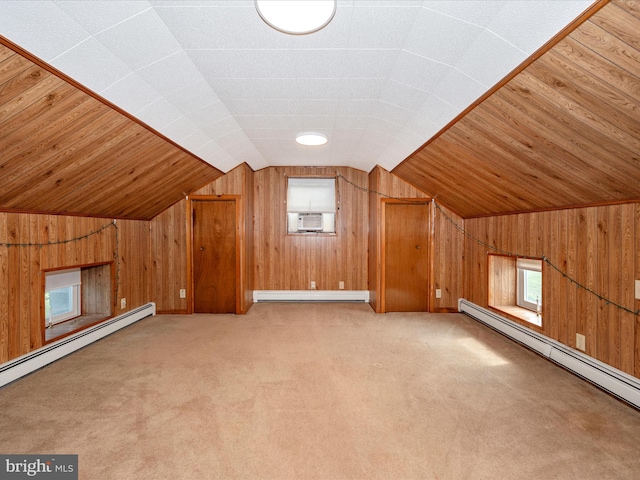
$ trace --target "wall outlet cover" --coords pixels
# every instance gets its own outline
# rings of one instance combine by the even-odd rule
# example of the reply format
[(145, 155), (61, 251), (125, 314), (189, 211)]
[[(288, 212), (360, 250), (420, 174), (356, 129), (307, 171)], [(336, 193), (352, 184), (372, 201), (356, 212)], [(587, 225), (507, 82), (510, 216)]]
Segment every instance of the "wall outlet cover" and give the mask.
[(442, 293), (441, 289), (436, 289), (435, 292), (435, 297), (438, 299), (442, 297)]
[(339, 284), (339, 289), (342, 289), (340, 290), (344, 289), (344, 281), (340, 281)]
[(586, 347), (585, 336), (581, 334), (577, 333), (576, 334), (576, 347), (578, 350), (585, 351)]
[(180, 298), (186, 298), (186, 289), (180, 289), (179, 296), (180, 294)]
[(121, 301), (121, 309), (127, 308), (126, 307), (126, 298), (122, 298)]

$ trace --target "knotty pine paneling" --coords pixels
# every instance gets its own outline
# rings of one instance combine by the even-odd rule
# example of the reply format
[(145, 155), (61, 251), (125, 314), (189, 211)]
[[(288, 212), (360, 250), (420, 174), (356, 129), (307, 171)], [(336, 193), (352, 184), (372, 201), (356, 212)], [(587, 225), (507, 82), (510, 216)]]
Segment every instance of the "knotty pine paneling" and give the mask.
[[(574, 348), (576, 347), (576, 332), (586, 336), (586, 354), (640, 378), (640, 348), (639, 317), (617, 307), (614, 302), (636, 312), (640, 303), (634, 299), (634, 280), (640, 277), (640, 203), (625, 204), (479, 218), (465, 220), (465, 227), (469, 235), (497, 249), (525, 256), (544, 257), (574, 281), (574, 283), (544, 262), (543, 267), (543, 318), (542, 333)], [(482, 306), (488, 306), (488, 253), (500, 253), (467, 237), (464, 252), (464, 280), (465, 298)], [(585, 286), (612, 302), (601, 300), (595, 295), (577, 286), (575, 282)]]
[[(118, 234), (110, 219), (32, 214), (0, 213), (0, 363), (5, 362), (42, 346), (43, 326), (43, 270), (107, 262), (113, 262), (117, 257), (120, 261), (116, 303), (115, 314), (123, 313), (150, 301), (147, 266), (149, 254), (148, 221), (118, 221)], [(127, 308), (122, 311), (119, 307), (121, 298), (127, 298)], [(29, 246), (56, 242), (62, 243), (39, 246)], [(75, 238), (81, 238), (75, 241), (67, 241)]]
[(256, 290), (309, 290), (311, 280), (315, 281), (317, 290), (338, 290), (340, 281), (344, 281), (344, 290), (367, 290), (368, 232), (368, 194), (343, 180), (338, 180), (340, 207), (336, 217), (337, 235), (308, 234), (288, 235), (286, 225), (286, 176), (322, 175), (333, 176), (339, 173), (356, 185), (366, 188), (368, 184), (367, 172), (347, 167), (270, 167), (256, 172), (254, 176), (254, 210), (255, 220), (254, 235), (255, 269), (254, 285)]

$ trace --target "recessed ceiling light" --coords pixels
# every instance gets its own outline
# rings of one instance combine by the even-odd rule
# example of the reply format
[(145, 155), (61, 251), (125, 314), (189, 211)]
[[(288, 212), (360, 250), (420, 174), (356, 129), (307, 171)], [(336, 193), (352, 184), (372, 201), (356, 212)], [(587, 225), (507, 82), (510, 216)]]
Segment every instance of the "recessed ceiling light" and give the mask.
[(299, 134), (296, 138), (296, 142), (302, 145), (309, 146), (318, 146), (326, 144), (328, 140), (327, 136), (319, 133), (309, 132)]
[(325, 27), (332, 19), (336, 11), (336, 0), (286, 0), (282, 1), (276, 0), (255, 0), (255, 6), (261, 18), (271, 27), (284, 33), (298, 35), (313, 33)]

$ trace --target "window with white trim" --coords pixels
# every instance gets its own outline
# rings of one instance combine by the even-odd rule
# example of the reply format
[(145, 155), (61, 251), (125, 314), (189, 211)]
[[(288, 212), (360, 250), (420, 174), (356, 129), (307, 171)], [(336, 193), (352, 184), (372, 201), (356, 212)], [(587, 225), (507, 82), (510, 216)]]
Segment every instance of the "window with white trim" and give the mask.
[(287, 177), (287, 233), (336, 233), (336, 178), (304, 177)]
[(540, 314), (542, 305), (542, 261), (533, 259), (518, 258), (516, 263), (517, 273), (517, 305)]
[(75, 269), (46, 272), (45, 277), (45, 321), (47, 325), (51, 325), (62, 322), (81, 315), (81, 296), (80, 292), (81, 282), (81, 268), (73, 268)]
[(498, 254), (488, 254), (488, 306), (498, 310), (502, 313), (542, 328), (542, 260)]

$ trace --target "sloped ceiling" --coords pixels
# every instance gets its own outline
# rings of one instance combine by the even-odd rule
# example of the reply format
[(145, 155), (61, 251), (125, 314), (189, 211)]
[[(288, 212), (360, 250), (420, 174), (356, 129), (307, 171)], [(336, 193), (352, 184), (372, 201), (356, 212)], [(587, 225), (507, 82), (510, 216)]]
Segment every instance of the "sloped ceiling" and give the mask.
[(554, 47), (398, 166), (392, 172), (431, 195), (464, 217), (572, 206), (613, 203), (640, 199), (640, 2), (616, 0), (605, 6)]
[(181, 199), (188, 193), (220, 176), (221, 172), (106, 104), (4, 45), (0, 44), (0, 210), (36, 212), (127, 218), (150, 219)]
[[(327, 28), (311, 36), (293, 37), (275, 32), (261, 22), (251, 1), (149, 2), (2, 2), (0, 32), (30, 51), (2, 48), (0, 75), (0, 209), (149, 219), (187, 194), (244, 161), (256, 169), (269, 165), (346, 165), (367, 170), (379, 163), (464, 217), (640, 200), (640, 85), (639, 2), (630, 0), (590, 2), (582, 1), (353, 1), (340, 1), (336, 18)], [(311, 150), (296, 146), (292, 139), (301, 130), (319, 130), (329, 135), (329, 145)], [(535, 49), (583, 11), (587, 12), (568, 36), (548, 50)], [(76, 79), (67, 83), (31, 54), (39, 56)], [(535, 51), (535, 60), (521, 62)]]
[[(224, 172), (246, 161), (255, 170), (271, 165), (346, 165), (368, 171), (378, 164), (389, 171), (592, 4), (594, 0), (482, 0), (460, 1), (413, 0), (339, 0), (334, 20), (324, 29), (311, 35), (286, 35), (272, 29), (259, 18), (253, 0), (204, 1), (184, 0), (114, 1), (8, 1), (1, 2), (0, 34), (29, 51)], [(309, 149), (295, 144), (295, 134), (310, 130), (327, 134), (327, 146)]]

